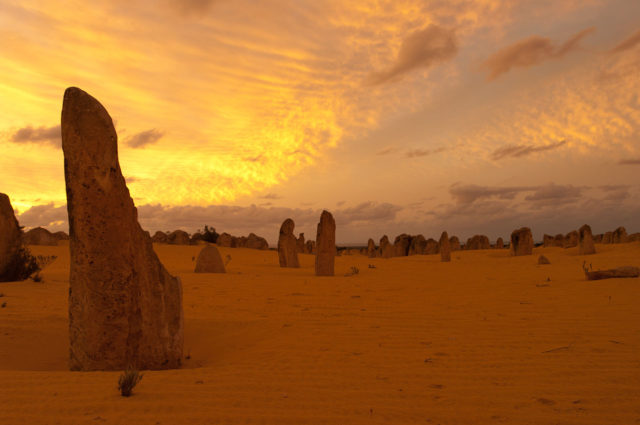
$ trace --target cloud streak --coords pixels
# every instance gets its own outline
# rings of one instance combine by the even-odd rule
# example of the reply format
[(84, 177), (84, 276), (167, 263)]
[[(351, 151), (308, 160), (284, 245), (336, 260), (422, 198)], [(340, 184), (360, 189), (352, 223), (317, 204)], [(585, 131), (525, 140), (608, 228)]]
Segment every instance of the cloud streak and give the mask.
[(61, 128), (59, 124), (51, 127), (42, 126), (38, 127), (28, 126), (19, 129), (9, 137), (11, 142), (20, 144), (23, 143), (27, 143), (48, 144), (54, 147), (61, 147)]
[(145, 147), (149, 145), (157, 143), (164, 135), (164, 133), (155, 129), (151, 129), (149, 130), (143, 131), (135, 134), (127, 138), (125, 142), (129, 147), (137, 149)]
[(537, 145), (512, 144), (503, 146), (496, 149), (491, 156), (493, 160), (499, 160), (508, 157), (515, 157), (513, 158), (528, 156), (535, 153), (554, 150), (567, 144), (566, 139), (558, 142), (545, 145)]
[(454, 31), (437, 25), (432, 24), (424, 29), (414, 32), (408, 36), (403, 40), (394, 63), (391, 67), (386, 70), (372, 73), (367, 80), (367, 84), (372, 85), (378, 85), (391, 82), (418, 68), (427, 68), (439, 63), (452, 59), (456, 54), (458, 50), (457, 42)]
[(552, 59), (557, 59), (561, 58), (570, 52), (577, 49), (581, 40), (588, 35), (595, 31), (595, 28), (588, 28), (575, 34), (559, 46), (547, 37), (535, 36), (530, 37), (503, 48), (492, 55), (483, 63), (483, 67), (489, 70), (488, 80), (493, 80), (508, 72), (514, 68), (524, 68), (533, 66)]
[(621, 42), (616, 46), (610, 50), (610, 53), (617, 54), (631, 49), (637, 46), (640, 42), (640, 29), (633, 34), (629, 37)]

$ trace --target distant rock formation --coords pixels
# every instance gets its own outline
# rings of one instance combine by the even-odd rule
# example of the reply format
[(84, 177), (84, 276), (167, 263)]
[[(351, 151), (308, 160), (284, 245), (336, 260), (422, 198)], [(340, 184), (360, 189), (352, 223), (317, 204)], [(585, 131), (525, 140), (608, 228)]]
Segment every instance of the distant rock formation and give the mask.
[(596, 252), (593, 238), (590, 226), (584, 224), (579, 230), (579, 255), (588, 255), (595, 254)]
[(622, 243), (626, 243), (628, 238), (626, 230), (624, 227), (619, 227), (613, 232), (612, 237), (612, 243), (617, 244)]
[(168, 369), (180, 367), (183, 350), (183, 326), (182, 289), (180, 280), (170, 275), (160, 262), (153, 249), (151, 240), (137, 222), (137, 211), (131, 198), (119, 166), (117, 150), (117, 136), (110, 116), (98, 101), (80, 89), (70, 88), (65, 91), (62, 113), (61, 128), (70, 236), (70, 287), (69, 298), (70, 366), (72, 370)]
[(383, 235), (383, 236), (380, 240), (379, 244), (380, 256), (382, 258), (391, 258), (393, 255), (393, 246), (391, 245), (387, 235)]
[(298, 253), (305, 253), (305, 240), (304, 233), (299, 233), (299, 236), (296, 241), (296, 248)]
[(376, 256), (376, 248), (375, 243), (371, 237), (368, 241), (366, 255), (370, 258), (375, 258)]
[(541, 265), (545, 265), (550, 264), (550, 262), (547, 257), (543, 256), (545, 255), (540, 255), (538, 259), (538, 264)]
[(565, 236), (562, 234), (558, 234), (554, 236), (554, 239), (555, 247), (563, 247), (565, 242)]
[(500, 237), (499, 237), (496, 242), (496, 244), (495, 248), (498, 249), (504, 249), (504, 242), (502, 238)]
[(199, 232), (193, 233), (190, 238), (190, 245), (197, 245), (201, 243), (204, 243), (204, 236), (202, 233)]
[(249, 249), (268, 250), (269, 246), (265, 238), (259, 236), (251, 232), (246, 239), (245, 247)]
[(287, 218), (282, 224), (279, 233), (278, 246), (278, 254), (280, 267), (296, 268), (300, 267), (297, 252), (297, 240), (293, 232), (295, 227), (295, 223), (291, 218)]
[(58, 231), (58, 232), (53, 233), (54, 237), (59, 241), (64, 240), (69, 240), (69, 236), (66, 232), (62, 231)]
[(515, 230), (511, 233), (510, 243), (511, 255), (515, 256), (530, 255), (532, 254), (533, 246), (533, 239), (532, 234), (530, 228), (526, 227), (522, 227), (522, 228)]
[(403, 256), (408, 256), (409, 248), (411, 244), (411, 237), (404, 233), (399, 235), (395, 238), (393, 248), (394, 252), (394, 256), (398, 257)]
[(488, 237), (484, 235), (475, 235), (468, 239), (465, 245), (465, 250), (477, 250), (490, 249), (490, 243)]
[(22, 231), (16, 218), (9, 198), (5, 193), (0, 193), (0, 282), (19, 280), (23, 277), (17, 275), (16, 265), (20, 260), (20, 251), (22, 247)]
[(593, 238), (595, 243), (602, 243), (603, 237), (605, 235), (601, 234), (596, 234), (598, 235), (594, 235)]
[(439, 253), (439, 242), (433, 239), (434, 238), (430, 238), (425, 241), (424, 255), (434, 255)]
[(36, 227), (24, 233), (23, 240), (24, 244), (29, 245), (33, 245), (56, 246), (58, 243), (58, 239), (50, 232), (46, 229), (41, 227)]
[(451, 251), (457, 251), (461, 249), (461, 247), (459, 239), (457, 236), (451, 236), (449, 240), (450, 244)]
[(316, 247), (317, 251), (315, 265), (315, 272), (316, 276), (334, 276), (334, 265), (336, 250), (335, 238), (336, 226), (335, 221), (331, 213), (323, 209), (317, 228)]
[(640, 241), (640, 233), (632, 233), (634, 234), (630, 234), (627, 239), (628, 242), (636, 242)]
[(232, 236), (226, 232), (219, 235), (216, 242), (216, 245), (220, 247), (231, 247), (232, 245)]
[(306, 252), (309, 254), (315, 254), (316, 252), (315, 245), (315, 241), (311, 240), (307, 240), (306, 243)]
[(544, 234), (543, 237), (543, 247), (551, 247), (555, 246), (554, 237), (550, 235), (546, 234)]
[(152, 242), (157, 243), (167, 243), (168, 241), (168, 236), (166, 233), (159, 231), (157, 231), (151, 239), (152, 239)]
[(174, 245), (190, 245), (191, 241), (188, 233), (182, 230), (176, 230), (172, 232), (167, 236), (167, 243)]
[(226, 271), (224, 263), (218, 249), (215, 245), (206, 245), (200, 252), (197, 258), (194, 273), (226, 273)]
[(565, 248), (569, 248), (576, 247), (578, 244), (578, 232), (574, 230), (566, 234), (564, 238), (563, 247)]
[(423, 255), (426, 247), (426, 240), (423, 235), (419, 234), (415, 236), (412, 236), (408, 252), (408, 255)]
[(441, 257), (441, 262), (450, 262), (451, 258), (450, 240), (446, 231), (444, 231), (441, 235), (439, 242), (439, 249)]

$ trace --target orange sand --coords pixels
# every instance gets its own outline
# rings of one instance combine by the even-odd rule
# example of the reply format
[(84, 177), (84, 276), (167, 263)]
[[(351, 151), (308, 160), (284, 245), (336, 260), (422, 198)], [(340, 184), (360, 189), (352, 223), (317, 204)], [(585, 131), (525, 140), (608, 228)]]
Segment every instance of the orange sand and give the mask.
[[(453, 252), (451, 263), (441, 263), (436, 255), (374, 260), (358, 255), (337, 257), (335, 278), (313, 276), (313, 256), (301, 255), (301, 269), (279, 269), (276, 252), (221, 248), (221, 255), (232, 255), (227, 274), (195, 275), (193, 258), (202, 247), (157, 245), (156, 250), (169, 271), (180, 276), (184, 284), (185, 354), (190, 356), (182, 370), (146, 371), (132, 398), (122, 398), (115, 388), (119, 372), (67, 372), (67, 338), (68, 246), (32, 247), (33, 253), (60, 257), (43, 271), (44, 283), (29, 282), (0, 284), (0, 304), (7, 303), (0, 311), (0, 424), (73, 424), (77, 423), (160, 424), (355, 424), (359, 423), (426, 424), (640, 424), (640, 278), (585, 282), (581, 267), (584, 257), (597, 268), (640, 264), (640, 243), (618, 245), (597, 245), (598, 255), (579, 257), (576, 249), (536, 248), (533, 256), (510, 258), (508, 250)], [(538, 267), (537, 255), (544, 253), (553, 264)], [(352, 264), (360, 269), (359, 275), (343, 277)]]

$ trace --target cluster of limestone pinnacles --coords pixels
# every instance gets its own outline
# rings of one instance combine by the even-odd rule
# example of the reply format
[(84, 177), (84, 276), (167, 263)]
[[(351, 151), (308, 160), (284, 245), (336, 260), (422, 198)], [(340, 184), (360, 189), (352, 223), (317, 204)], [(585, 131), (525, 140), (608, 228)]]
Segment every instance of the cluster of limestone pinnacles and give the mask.
[[(61, 121), (62, 143), (70, 234), (51, 234), (44, 229), (36, 228), (25, 238), (15, 216), (7, 195), (0, 194), (0, 281), (16, 278), (9, 273), (26, 240), (36, 244), (52, 244), (59, 239), (69, 239), (71, 257), (69, 303), (70, 364), (72, 370), (168, 369), (180, 367), (183, 354), (184, 324), (182, 301), (182, 287), (180, 279), (169, 274), (153, 250), (152, 239), (138, 224), (137, 210), (130, 195), (119, 165), (116, 132), (108, 112), (97, 100), (82, 90), (73, 87), (65, 90)], [(317, 228), (316, 241), (305, 241), (303, 233), (297, 239), (293, 233), (295, 225), (292, 219), (286, 219), (281, 225), (278, 243), (278, 258), (281, 267), (300, 267), (298, 253), (315, 254), (315, 275), (320, 276), (333, 276), (336, 253), (336, 223), (330, 212), (323, 210)], [(377, 247), (371, 238), (362, 253), (371, 257), (387, 258), (406, 255), (439, 253), (443, 262), (451, 262), (451, 252), (462, 249), (459, 239), (444, 231), (438, 241), (421, 236), (399, 235), (392, 245), (385, 234)], [(544, 235), (544, 246), (578, 246), (580, 255), (595, 254), (594, 242), (617, 243), (630, 240), (623, 227), (594, 238), (587, 224), (576, 231), (554, 237)], [(225, 273), (225, 265), (216, 246), (208, 245), (199, 253), (195, 273)], [(531, 255), (534, 245), (531, 230), (525, 226), (511, 234), (509, 247), (513, 256)], [(475, 235), (467, 240), (464, 249), (487, 249), (492, 247), (485, 235)], [(252, 234), (238, 246), (265, 249), (266, 241)], [(500, 237), (494, 247), (504, 249), (504, 242)]]

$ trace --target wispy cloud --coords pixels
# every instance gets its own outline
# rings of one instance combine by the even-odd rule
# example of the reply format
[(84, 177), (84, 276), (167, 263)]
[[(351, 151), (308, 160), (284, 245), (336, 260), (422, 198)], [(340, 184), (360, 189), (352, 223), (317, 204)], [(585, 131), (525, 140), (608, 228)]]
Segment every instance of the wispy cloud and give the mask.
[(443, 147), (439, 147), (441, 148), (433, 149), (412, 149), (408, 150), (405, 154), (406, 157), (411, 158), (423, 157), (428, 156), (445, 151), (447, 149)]
[(547, 37), (533, 36), (510, 45), (498, 51), (492, 55), (484, 62), (483, 66), (488, 69), (489, 73), (488, 79), (492, 80), (508, 72), (513, 68), (534, 66), (551, 59), (557, 59), (578, 48), (581, 40), (595, 30), (595, 28), (588, 28), (575, 34), (559, 46)]
[(631, 158), (629, 159), (622, 159), (618, 161), (618, 164), (623, 165), (640, 165), (640, 158)]
[(149, 130), (143, 131), (136, 134), (127, 138), (125, 142), (129, 147), (136, 148), (141, 148), (158, 142), (164, 135), (164, 133), (155, 129), (151, 129)]
[(496, 149), (491, 156), (493, 160), (499, 160), (508, 157), (521, 157), (530, 155), (538, 152), (542, 152), (556, 149), (566, 144), (566, 139), (555, 143), (551, 143), (546, 145), (535, 145), (515, 144), (506, 145)]
[(38, 127), (28, 126), (19, 129), (10, 136), (10, 141), (16, 143), (38, 143), (49, 144), (55, 147), (61, 147), (61, 129), (60, 125), (51, 126), (51, 127), (42, 126)]
[(424, 29), (414, 32), (405, 38), (402, 43), (393, 65), (386, 70), (372, 73), (367, 80), (368, 84), (375, 85), (390, 82), (417, 68), (426, 68), (432, 66), (437, 63), (446, 61), (454, 57), (458, 50), (457, 42), (454, 30), (431, 24)]
[(629, 50), (640, 44), (640, 29), (633, 34), (629, 37), (610, 50), (611, 53), (620, 53), (624, 51)]

